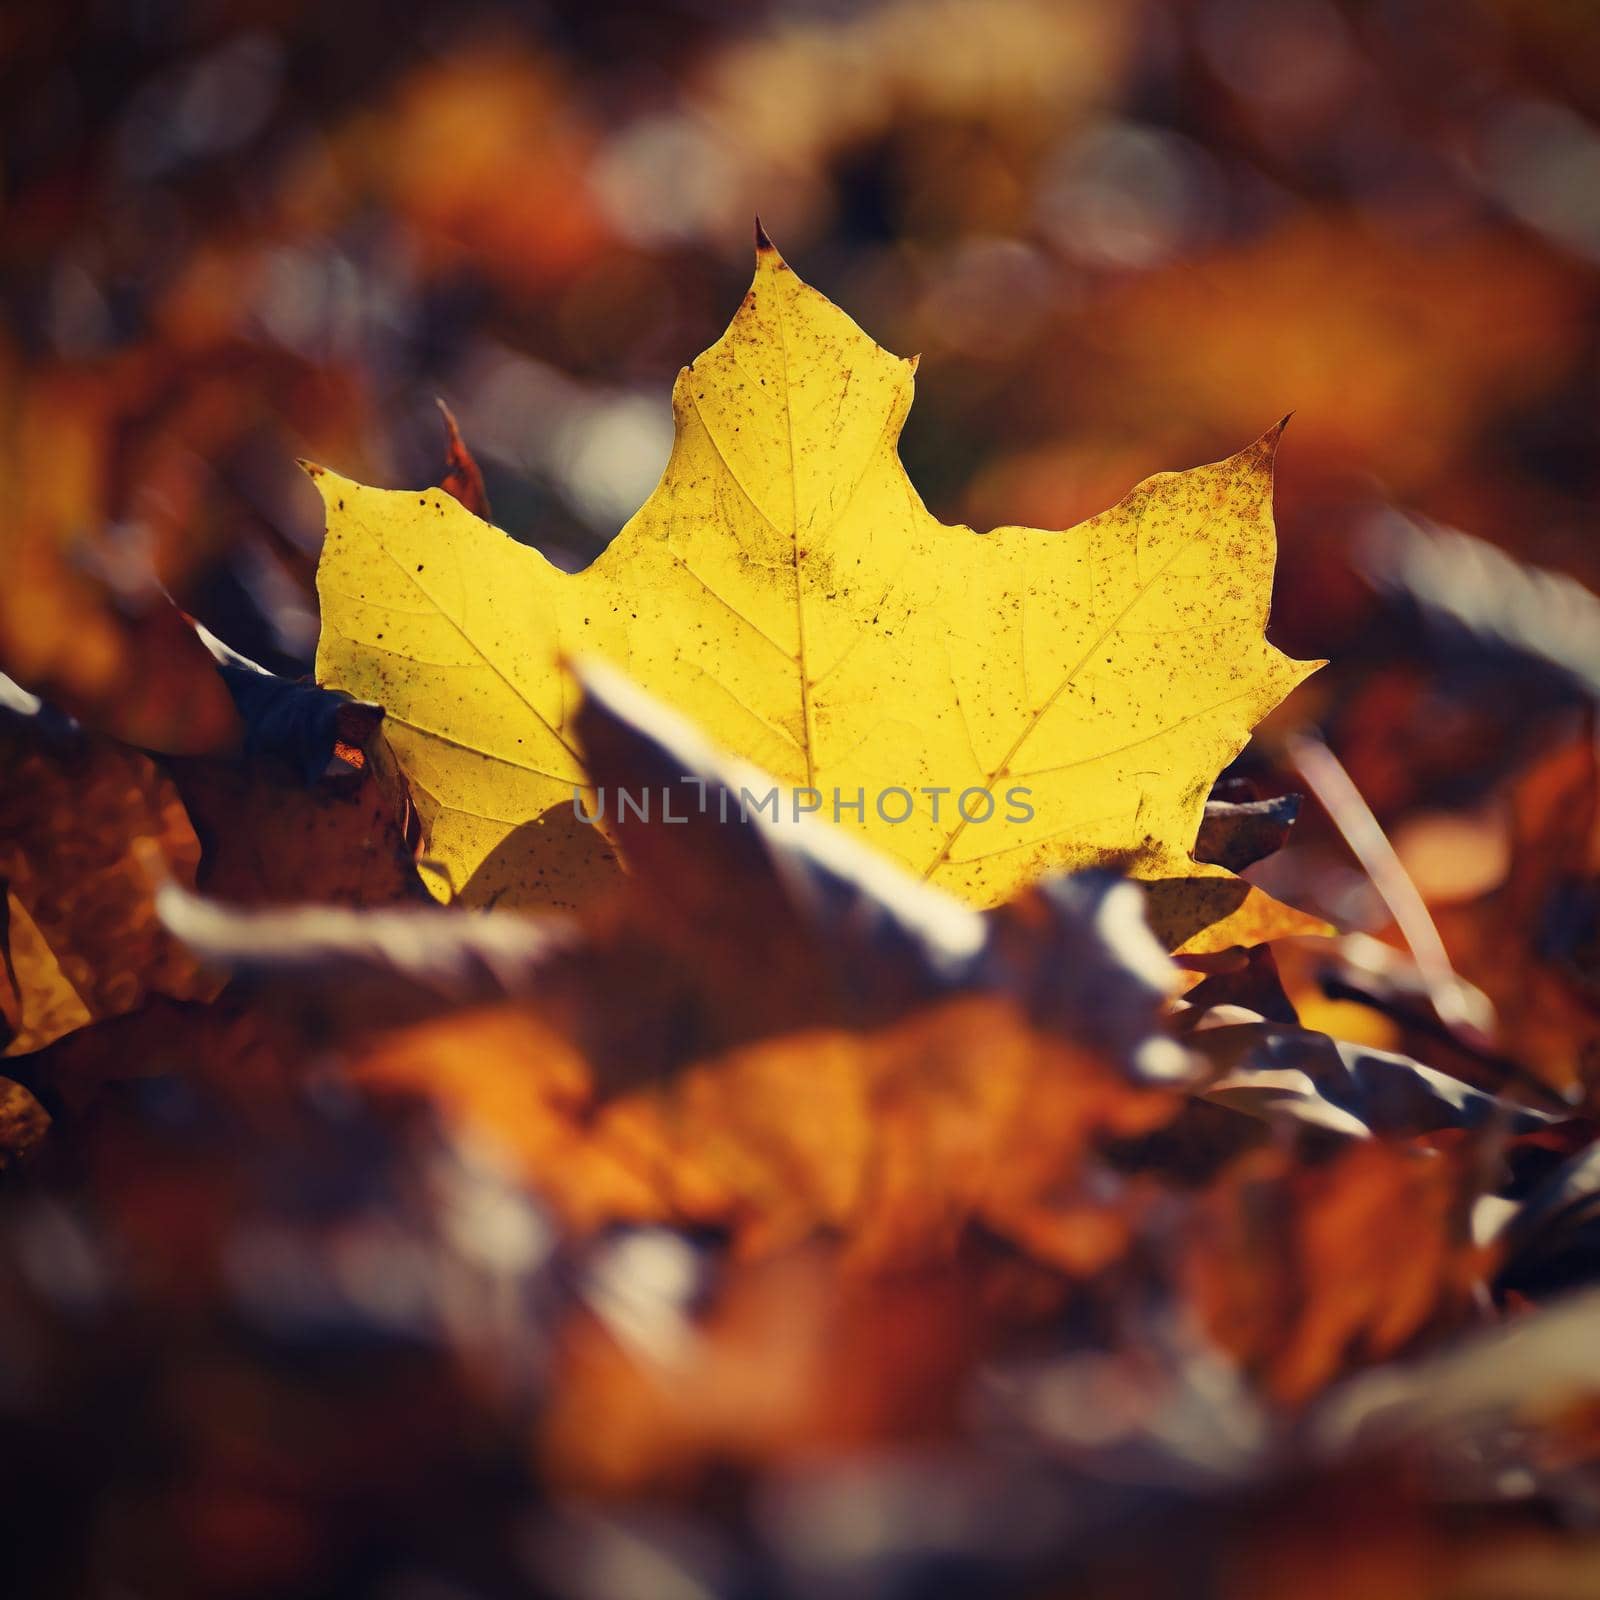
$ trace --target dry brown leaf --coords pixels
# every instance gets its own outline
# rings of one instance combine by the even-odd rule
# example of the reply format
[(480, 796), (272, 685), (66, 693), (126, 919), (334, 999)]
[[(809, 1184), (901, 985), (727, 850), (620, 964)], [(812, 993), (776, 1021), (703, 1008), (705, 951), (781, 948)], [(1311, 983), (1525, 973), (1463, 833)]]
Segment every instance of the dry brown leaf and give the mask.
[(1501, 1046), (1559, 1092), (1591, 1091), (1600, 1079), (1600, 960), (1595, 947), (1596, 918), (1600, 915), (1600, 771), (1592, 729), (1587, 725), (1539, 758), (1510, 785), (1511, 859), (1502, 885), (1471, 901), (1437, 907), (1434, 917), (1456, 969), (1491, 997), (1499, 1020)]
[(1318, 1167), (1297, 1166), (1279, 1150), (1248, 1154), (1214, 1189), (1189, 1240), (1182, 1267), (1186, 1295), (1208, 1336), (1282, 1405), (1301, 1405), (1352, 1366), (1391, 1359), (1429, 1325), (1447, 1324), (1465, 1311), (1468, 1286), (1483, 1266), (1466, 1233), (1467, 1184), (1457, 1163), (1443, 1156), (1366, 1140)]
[(58, 726), (43, 715), (25, 716), (0, 710), (0, 761), (7, 778), (0, 790), (0, 873), (11, 908), (10, 971), (21, 1011), (7, 1055), (36, 1050), (83, 1022), (129, 1012), (151, 994), (202, 1000), (216, 993), (217, 982), (162, 925), (155, 912), (153, 874), (164, 870), (179, 882), (193, 883), (200, 847), (174, 787), (148, 757), (109, 741)]
[(822, 1028), (786, 1034), (709, 1058), (661, 1086), (636, 1089), (598, 1104), (592, 1070), (568, 1041), (526, 1012), (496, 1011), (424, 1024), (382, 1040), (358, 1055), (352, 1072), (370, 1090), (426, 1098), (471, 1137), (507, 1151), (532, 1187), (580, 1234), (616, 1221), (727, 1228), (747, 1255), (768, 1254), (824, 1232), (848, 1238), (852, 1262), (877, 1266), (947, 1258), (967, 1229), (979, 1225), (1072, 1274), (1091, 1273), (1126, 1245), (1129, 1218), (1111, 1188), (1091, 1200), (1084, 1176), (1096, 1139), (1143, 1134), (1175, 1114), (1177, 1096), (1129, 1084), (1091, 1054), (1041, 1035), (1004, 1000), (975, 997), (930, 1006), (902, 1022), (867, 1031)]

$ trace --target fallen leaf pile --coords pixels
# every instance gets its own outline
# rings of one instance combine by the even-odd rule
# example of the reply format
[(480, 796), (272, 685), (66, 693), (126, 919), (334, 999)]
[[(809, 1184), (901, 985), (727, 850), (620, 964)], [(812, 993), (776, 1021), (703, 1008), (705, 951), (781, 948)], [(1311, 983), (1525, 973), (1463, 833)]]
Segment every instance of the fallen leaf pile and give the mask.
[[(1592, 718), (1500, 781), (1510, 874), (1439, 912), (1444, 958), (1500, 1015), (1496, 1034), (1430, 1007), (1427, 967), (1378, 916), (1338, 934), (1350, 869), (1308, 873), (1290, 772), (1266, 720), (1311, 670), (1269, 644), (1276, 426), (1223, 462), (1149, 477), (1112, 508), (1067, 531), (945, 526), (923, 506), (897, 455), (914, 372), (796, 276), (762, 234), (754, 283), (726, 334), (677, 379), (675, 447), (660, 486), (596, 561), (573, 573), (491, 525), (485, 480), (451, 414), (442, 487), (382, 490), (312, 467), (326, 509), (316, 681), (275, 676), (162, 601), (145, 625), (184, 641), (168, 660), (174, 700), (223, 707), (189, 737), (80, 693), (55, 706), (12, 684), (0, 719), (6, 1095), (0, 1102), (0, 1341), (7, 1542), (31, 1594), (1144, 1594), (1295, 1595), (1328, 1563), (1372, 1594), (1463, 1596), (1474, 1563), (1577, 1562), (1538, 1593), (1583, 1595), (1593, 1541), (1549, 1527), (1586, 1518), (1596, 1489), (1594, 794)], [(1539, 652), (1412, 574), (1395, 585), (1516, 661)]]

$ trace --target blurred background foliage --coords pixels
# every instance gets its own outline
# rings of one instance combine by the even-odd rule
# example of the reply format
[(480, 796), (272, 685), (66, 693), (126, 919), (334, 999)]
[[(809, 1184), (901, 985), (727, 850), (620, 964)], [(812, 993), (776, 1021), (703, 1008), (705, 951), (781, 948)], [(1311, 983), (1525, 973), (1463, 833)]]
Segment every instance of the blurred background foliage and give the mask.
[(670, 375), (718, 333), (743, 289), (755, 212), (799, 269), (892, 349), (925, 355), (903, 451), (931, 507), (951, 520), (1065, 526), (1109, 504), (1144, 474), (1227, 455), (1289, 410), (1297, 415), (1281, 465), (1278, 642), (1298, 655), (1340, 655), (1362, 627), (1365, 599), (1347, 560), (1356, 532), (1387, 504), (1453, 523), (1594, 582), (1600, 211), (1600, 10), (1587, 0), (886, 0), (885, 4), (475, 4), (314, 6), (289, 0), (8, 5), (0, 19), (0, 343), (8, 571), (0, 612), (3, 663), (32, 685), (101, 693), (127, 671), (130, 627), (152, 582), (269, 666), (304, 668), (317, 625), (308, 585), (321, 530), (316, 498), (293, 465), (303, 455), (376, 483), (430, 482), (441, 451), (434, 396), (450, 401), (485, 468), (499, 522), (571, 566), (588, 561), (653, 486), (670, 442)]
[[(435, 483), (445, 460), (435, 396), (455, 408), (502, 525), (570, 567), (588, 562), (647, 495), (667, 457), (672, 373), (720, 333), (748, 281), (755, 213), (796, 267), (893, 350), (924, 354), (903, 455), (932, 509), (948, 520), (1064, 527), (1114, 502), (1145, 474), (1224, 457), (1294, 411), (1279, 465), (1276, 642), (1295, 656), (1332, 657), (1240, 766), (1270, 794), (1294, 785), (1278, 735), (1312, 723), (1337, 751), (1438, 919), (1450, 956), (1499, 1006), (1506, 1056), (1593, 1103), (1600, 1072), (1600, 769), (1595, 765), (1596, 603), (1527, 572), (1532, 563), (1600, 588), (1600, 4), (1587, 0), (896, 0), (874, 5), (715, 0), (405, 7), (368, 0), (15, 0), (0, 8), (0, 669), (100, 730), (171, 756), (202, 750), (231, 711), (161, 593), (277, 672), (310, 669), (321, 510), (298, 456), (382, 485)], [(294, 1114), (186, 1099), (177, 1084), (206, 1054), (159, 1009), (98, 1045), (152, 1075), (136, 1115), (117, 1107), (59, 1155), (79, 1200), (117, 1219), (138, 1294), (114, 1319), (91, 1236), (49, 1192), (23, 1197), (0, 1239), (0, 1325), (8, 1422), (0, 1498), (25, 1534), (23, 1593), (81, 1593), (74, 1565), (106, 1546), (202, 1595), (336, 1592), (330, 1573), (380, 1574), (337, 1590), (411, 1600), (507, 1592), (655, 1595), (766, 1592), (701, 1522), (603, 1514), (566, 1495), (704, 1472), (717, 1508), (742, 1507), (799, 1594), (892, 1593), (894, 1543), (907, 1525), (947, 1563), (1081, 1540), (1084, 1592), (1220, 1594), (1593, 1595), (1600, 1550), (1482, 1510), (1483, 1500), (1539, 1493), (1594, 1528), (1593, 1408), (1536, 1460), (1494, 1477), (1504, 1439), (1450, 1452), (1492, 1482), (1471, 1516), (1422, 1525), (1384, 1469), (1280, 1473), (1271, 1431), (1213, 1366), (1186, 1368), (1169, 1416), (1108, 1328), (1068, 1330), (1113, 1348), (956, 1392), (991, 1309), (961, 1274), (861, 1288), (809, 1254), (743, 1269), (673, 1385), (645, 1384), (595, 1322), (562, 1325), (540, 1462), (559, 1514), (527, 1523), (518, 1458), (495, 1425), (545, 1307), (576, 1279), (529, 1200), (443, 1145), (394, 1146), (317, 1074)], [(1345, 1282), (1387, 1310), (1387, 1272), (1454, 1283), (1455, 1257), (1420, 1250), (1439, 1207), (1378, 1147), (1306, 1174), (1251, 1167), (1206, 1202), (1220, 1248), (1192, 1264), (1254, 1361), (1282, 1355), (1276, 1307), (1309, 1295), (1317, 1326)], [(1415, 1052), (1497, 1087), (1508, 1060), (1460, 1054), (1383, 993), (1379, 968), (1330, 985), (1318, 955), (1281, 951), (1284, 980), (1308, 1025)], [(1290, 899), (1400, 943), (1325, 816), (1312, 807), (1259, 877)], [(590, 1302), (702, 1304), (709, 1263), (699, 1241), (653, 1231), (584, 1266)], [(976, 1465), (914, 1456), (832, 1474), (808, 1471), (829, 1450), (943, 1435), (953, 1409), (1000, 1444)], [(1362, 576), (1388, 560), (1474, 637), (1453, 646)], [(1059, 1288), (1019, 1260), (983, 1293), (1053, 1315)], [(1200, 1533), (1231, 1452), (1254, 1463), (1232, 1523)], [(1540, 1365), (1493, 1349), (1436, 1375), (1465, 1389)], [(212, 1046), (230, 1094), (262, 1078), (221, 1013)], [(1111, 1468), (1058, 1493), (1036, 1462), (1105, 1451)], [(729, 1460), (797, 1464), (777, 1487), (730, 1489)], [(1416, 542), (1418, 521), (1460, 527), (1509, 553)], [(1593, 1349), (1593, 1321), (1551, 1334), (1549, 1365)], [(405, 1341), (418, 1329), (467, 1355), (441, 1364)], [(379, 1556), (397, 1537), (421, 1552), (400, 1579)], [(1156, 1417), (1157, 1465), (1124, 1453)], [(477, 1569), (544, 1574), (507, 1591)]]

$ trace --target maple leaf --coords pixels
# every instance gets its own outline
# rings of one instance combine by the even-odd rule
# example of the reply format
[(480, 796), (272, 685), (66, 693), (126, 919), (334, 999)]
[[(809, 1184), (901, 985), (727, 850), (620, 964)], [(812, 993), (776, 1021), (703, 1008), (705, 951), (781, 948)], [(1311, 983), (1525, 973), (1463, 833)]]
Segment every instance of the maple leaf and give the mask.
[(658, 490), (589, 569), (570, 575), (473, 516), (446, 494), (374, 490), (314, 467), (329, 524), (318, 576), (323, 618), (318, 680), (379, 704), (447, 890), (470, 904), (580, 904), (612, 870), (602, 840), (572, 820), (573, 789), (588, 780), (571, 721), (577, 698), (562, 658), (605, 657), (793, 790), (814, 789), (832, 815), (920, 876), (979, 906), (997, 905), (1046, 871), (1108, 864), (1167, 886), (1151, 913), (1168, 944), (1205, 950), (1322, 925), (1281, 908), (1190, 853), (1213, 777), (1245, 744), (1253, 725), (1315, 667), (1283, 656), (1264, 639), (1275, 552), (1270, 500), (1276, 428), (1226, 462), (1147, 479), (1111, 510), (1064, 534), (1007, 526), (984, 536), (936, 521), (913, 490), (895, 451), (917, 364), (885, 352), (821, 294), (801, 283), (762, 235), (753, 285), (725, 335), (677, 378), (675, 448)]

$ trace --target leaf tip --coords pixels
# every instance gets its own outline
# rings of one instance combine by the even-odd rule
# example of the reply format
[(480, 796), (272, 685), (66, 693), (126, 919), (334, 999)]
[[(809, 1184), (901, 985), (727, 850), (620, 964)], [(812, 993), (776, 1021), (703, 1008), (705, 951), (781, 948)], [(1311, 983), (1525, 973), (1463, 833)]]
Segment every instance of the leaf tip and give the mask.
[(1263, 471), (1270, 477), (1274, 472), (1276, 455), (1284, 432), (1293, 412), (1285, 414), (1254, 441), (1243, 449), (1234, 459), (1243, 463), (1251, 470)]
[(464, 439), (452, 409), (442, 397), (435, 395), (435, 402), (444, 424), (446, 434), (445, 471), (438, 485), (469, 511), (484, 521), (490, 520), (492, 514), (486, 486), (481, 470)]
[(755, 222), (756, 259), (758, 278), (762, 271), (786, 273), (791, 270), (781, 254), (771, 240), (758, 216)]
[(1264, 458), (1269, 463), (1273, 460), (1284, 432), (1293, 413), (1286, 414), (1264, 432), (1250, 447), (1250, 452)]

